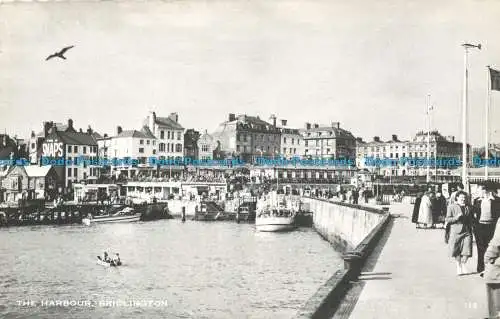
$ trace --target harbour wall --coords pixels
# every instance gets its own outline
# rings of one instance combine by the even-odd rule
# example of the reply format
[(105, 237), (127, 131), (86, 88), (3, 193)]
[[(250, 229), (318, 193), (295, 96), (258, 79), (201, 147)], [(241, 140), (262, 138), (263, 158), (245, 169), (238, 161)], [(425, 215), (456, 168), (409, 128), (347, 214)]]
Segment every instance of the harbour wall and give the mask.
[(358, 277), (367, 258), (372, 252), (385, 230), (390, 218), (388, 209), (381, 209), (359, 205), (339, 202), (331, 202), (327, 200), (308, 198), (304, 198), (304, 202), (309, 203), (310, 210), (313, 214), (313, 224), (315, 229), (319, 234), (333, 245), (335, 249), (343, 253), (344, 267), (338, 271), (322, 286), (316, 292), (297, 313), (295, 319), (316, 318), (331, 318), (350, 286), (350, 282)]

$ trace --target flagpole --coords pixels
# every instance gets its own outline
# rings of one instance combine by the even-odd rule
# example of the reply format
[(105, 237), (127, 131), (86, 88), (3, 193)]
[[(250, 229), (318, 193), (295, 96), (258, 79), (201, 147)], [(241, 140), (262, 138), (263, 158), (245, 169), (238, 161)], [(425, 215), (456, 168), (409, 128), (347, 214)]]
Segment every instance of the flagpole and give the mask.
[(430, 153), (430, 96), (428, 93), (427, 98), (427, 145), (427, 154), (426, 158), (427, 164), (427, 173), (426, 182), (429, 183), (430, 181), (430, 167), (429, 163)]
[(467, 140), (468, 134), (467, 130), (468, 102), (468, 58), (469, 48), (474, 48), (481, 49), (481, 44), (475, 45), (465, 43), (461, 45), (465, 48), (464, 57), (464, 71), (463, 94), (462, 122), (462, 182), (465, 190), (469, 190), (467, 164), (468, 164), (467, 151)]
[(485, 182), (488, 178), (488, 170), (489, 148), (489, 114), (491, 94), (490, 66), (487, 66), (487, 71), (488, 69), (487, 76), (487, 94), (485, 108)]

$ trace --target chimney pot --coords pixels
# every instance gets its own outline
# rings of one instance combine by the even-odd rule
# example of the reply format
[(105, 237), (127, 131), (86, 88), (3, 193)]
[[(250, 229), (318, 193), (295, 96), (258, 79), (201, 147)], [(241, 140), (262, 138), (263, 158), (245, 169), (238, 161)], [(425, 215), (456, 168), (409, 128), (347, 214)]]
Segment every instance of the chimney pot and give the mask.
[(237, 120), (236, 119), (235, 114), (233, 113), (229, 113), (228, 120), (231, 121)]
[(306, 129), (309, 130), (311, 128), (311, 124), (307, 122), (305, 124)]
[(117, 126), (117, 135), (121, 134), (122, 132), (122, 127), (121, 126)]

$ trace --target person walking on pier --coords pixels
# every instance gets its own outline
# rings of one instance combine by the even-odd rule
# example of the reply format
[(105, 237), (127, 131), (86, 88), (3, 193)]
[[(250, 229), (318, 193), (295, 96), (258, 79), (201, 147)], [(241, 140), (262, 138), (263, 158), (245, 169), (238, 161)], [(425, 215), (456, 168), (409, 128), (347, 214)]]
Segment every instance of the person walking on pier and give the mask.
[(423, 224), (424, 224), (424, 228), (429, 228), (433, 225), (432, 204), (432, 200), (431, 200), (433, 193), (431, 192), (426, 192), (422, 197), (419, 209), (418, 219), (418, 223)]
[(472, 214), (468, 205), (467, 204), (467, 194), (459, 190), (456, 194), (455, 201), (452, 205), (448, 206), (447, 212), (446, 221), (450, 226), (449, 248), (451, 257), (455, 258), (457, 267), (457, 274), (462, 275), (468, 273), (465, 265), (467, 261), (472, 255)]
[(423, 194), (424, 193), (419, 192), (416, 197), (415, 204), (414, 202), (414, 207), (412, 217), (412, 223), (415, 223), (417, 229), (420, 228), (420, 225), (418, 221), (419, 213), (420, 206)]
[(485, 269), (484, 258), (485, 252), (495, 232), (495, 228), (500, 212), (500, 199), (492, 195), (492, 188), (488, 185), (480, 185), (481, 196), (474, 200), (473, 213), (474, 211), (474, 234), (476, 241), (478, 255), (477, 266), (477, 271), (482, 276)]
[(436, 224), (443, 224), (443, 229), (444, 227), (444, 219), (446, 215), (446, 210), (447, 208), (446, 201), (442, 195), (442, 193), (438, 191), (432, 201), (432, 207), (433, 215), (434, 227), (436, 227)]

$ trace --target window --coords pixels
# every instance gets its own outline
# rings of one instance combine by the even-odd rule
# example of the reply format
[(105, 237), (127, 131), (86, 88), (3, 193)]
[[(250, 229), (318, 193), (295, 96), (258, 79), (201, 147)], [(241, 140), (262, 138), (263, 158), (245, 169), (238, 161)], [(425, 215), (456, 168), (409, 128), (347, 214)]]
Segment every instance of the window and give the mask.
[(150, 145), (150, 140), (147, 140), (146, 143), (148, 145)]
[[(240, 145), (237, 145), (236, 150), (237, 151), (239, 152), (240, 150)], [(204, 151), (202, 146), (202, 151), (206, 152), (205, 151), (205, 149)]]
[(74, 168), (73, 173), (74, 177), (77, 178), (78, 176), (78, 169), (76, 168)]
[(283, 148), (283, 154), (287, 153), (286, 152), (286, 148)]
[(78, 146), (75, 145), (74, 148), (74, 153), (78, 153)]
[(143, 145), (144, 144), (144, 140), (141, 139), (140, 141), (140, 145)]
[(152, 154), (156, 154), (156, 150), (154, 150), (153, 149)]
[[(208, 145), (202, 145), (202, 150), (203, 152), (207, 152), (209, 151), (208, 149)], [(240, 147), (238, 144), (237, 146), (237, 150), (238, 152)]]
[(164, 130), (160, 131), (160, 138), (163, 139), (164, 139), (164, 131), (162, 131)]
[(71, 145), (68, 145), (67, 148), (67, 152), (70, 153), (72, 152), (72, 148)]
[(170, 139), (170, 131), (168, 131), (167, 134), (167, 139)]
[(152, 142), (153, 147), (154, 146), (156, 145), (155, 140), (152, 141)]
[(287, 142), (286, 141), (286, 137), (283, 138), (283, 143), (286, 144)]
[[(176, 144), (176, 152), (182, 152), (182, 144)], [(177, 136), (180, 136), (180, 132), (179, 135)], [(172, 145), (173, 147), (173, 144)]]
[(181, 140), (181, 132), (177, 132), (177, 140)]
[(144, 148), (139, 148), (139, 153), (144, 153)]
[(291, 139), (291, 144), (294, 145), (294, 138)]
[(67, 170), (67, 176), (70, 177), (72, 176), (72, 170), (73, 169), (69, 168)]

